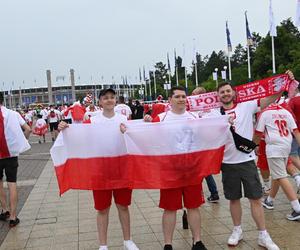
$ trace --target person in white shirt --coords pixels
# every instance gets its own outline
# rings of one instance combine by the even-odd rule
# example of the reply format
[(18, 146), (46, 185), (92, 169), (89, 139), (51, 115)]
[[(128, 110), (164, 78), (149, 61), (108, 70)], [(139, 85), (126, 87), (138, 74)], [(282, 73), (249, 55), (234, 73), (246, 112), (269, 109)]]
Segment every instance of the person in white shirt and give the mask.
[[(274, 243), (266, 230), (264, 214), (263, 208), (260, 200), (263, 196), (262, 189), (256, 166), (254, 161), (256, 157), (254, 151), (248, 154), (237, 150), (232, 136), (230, 136), (229, 141), (226, 145), (221, 169), (222, 171), (222, 179), (225, 198), (230, 201), (230, 211), (234, 226), (233, 231), (228, 240), (228, 245), (233, 246), (238, 245), (239, 241), (243, 239), (243, 234), (241, 225), (242, 213), (242, 208), (240, 200), (242, 197), (242, 184), (243, 186), (244, 196), (247, 197), (250, 203), (251, 213), (259, 231), (258, 244), (268, 249), (279, 250), (278, 246)], [(236, 133), (252, 141), (254, 128), (253, 125), (253, 117), (255, 113), (266, 107), (280, 97), (281, 93), (270, 97), (236, 104), (234, 103), (235, 93), (230, 83), (220, 83), (217, 90), (220, 101), (226, 115), (231, 116), (231, 121)], [(215, 110), (215, 115), (221, 115), (221, 110)]]
[[(107, 233), (109, 218), (109, 212), (111, 204), (112, 196), (114, 196), (114, 200), (119, 213), (120, 222), (122, 226), (123, 235), (124, 239), (124, 250), (140, 250), (131, 239), (130, 241), (130, 216), (128, 207), (131, 203), (132, 190), (127, 188), (121, 188), (123, 189), (103, 190), (93, 190), (94, 204), (95, 209), (98, 211), (97, 217), (98, 237), (99, 235), (100, 246), (99, 250), (107, 250)], [(90, 118), (90, 123), (99, 124), (99, 129), (101, 129), (101, 126), (117, 126), (120, 130), (121, 124), (126, 123), (127, 120), (125, 116), (115, 112), (114, 109), (116, 102), (115, 91), (112, 89), (105, 89), (100, 91), (99, 98), (100, 103), (103, 108), (103, 112), (100, 112), (96, 115)], [(68, 127), (68, 123), (62, 122), (59, 125), (59, 130), (62, 130)]]
[(52, 138), (53, 143), (54, 142), (58, 134), (58, 123), (60, 119), (60, 112), (56, 109), (55, 109), (53, 105), (50, 105), (50, 110), (48, 112), (48, 117), (50, 129), (51, 134)]
[(42, 120), (43, 118), (48, 125), (48, 111), (46, 107), (45, 107), (40, 111), (40, 115), (42, 115)]
[(97, 115), (97, 114), (101, 112), (100, 110), (97, 110), (95, 106), (93, 105), (95, 104), (90, 104), (88, 108), (88, 112), (87, 110), (84, 115), (83, 121), (87, 121), (88, 120), (92, 117)]
[[(291, 150), (291, 146), (293, 138), (292, 135), (294, 136), (300, 146), (300, 134), (292, 114), (277, 104), (271, 104), (268, 108), (263, 111), (260, 116), (258, 122), (253, 140), (257, 144), (259, 143), (262, 133), (265, 136), (267, 160), (272, 178), (272, 185), (281, 186), (288, 199), (290, 200), (293, 211), (290, 215), (287, 215), (287, 219), (292, 221), (300, 219), (300, 205), (295, 191), (287, 178), (288, 174), (286, 168), (289, 154)], [(273, 198), (270, 192), (269, 197), (266, 197), (263, 203), (263, 206), (268, 209), (273, 209)]]
[[(178, 188), (168, 189), (160, 189), (160, 198), (159, 207), (164, 209), (162, 221), (164, 238), (164, 250), (173, 250), (172, 242), (173, 240), (173, 236), (176, 224), (176, 217), (177, 211), (183, 208), (183, 202), (186, 209), (187, 207), (187, 216), (189, 224), (191, 228), (193, 239), (193, 243), (192, 250), (203, 250), (207, 249), (201, 240), (201, 232), (200, 234), (201, 227), (200, 212), (199, 207), (205, 202), (202, 189), (202, 181), (198, 185), (186, 186)], [(158, 114), (154, 119), (149, 115), (145, 115), (144, 120), (147, 122), (167, 122), (171, 121), (176, 122), (176, 120), (194, 120), (200, 118), (190, 112), (186, 111), (186, 96), (185, 89), (180, 86), (171, 87), (169, 101), (171, 106), (171, 110)]]
[[(25, 136), (28, 140), (31, 130), (19, 113), (8, 109), (3, 106), (4, 97), (1, 91), (0, 93), (0, 201), (2, 209), (0, 216), (0, 220), (4, 221), (9, 220), (9, 226), (12, 227), (16, 226), (20, 221), (17, 217), (16, 213), (17, 205), (17, 187), (16, 183), (17, 179), (18, 157), (19, 152), (14, 152), (9, 147), (11, 141), (16, 147), (16, 144), (21, 143), (23, 139), (28, 146), (29, 149), (30, 147), (27, 141), (24, 137)], [(9, 191), (9, 210), (7, 204), (7, 198), (6, 193), (3, 186), (3, 171), (5, 171), (6, 179)], [(9, 128), (13, 128), (12, 134), (4, 134)], [(22, 133), (21, 127), (24, 131), (24, 135)], [(7, 118), (7, 122), (3, 122), (6, 120)]]
[(118, 105), (115, 106), (115, 112), (126, 116), (129, 121), (131, 118), (132, 112), (129, 106), (125, 104), (125, 100), (123, 96), (120, 96), (118, 101)]

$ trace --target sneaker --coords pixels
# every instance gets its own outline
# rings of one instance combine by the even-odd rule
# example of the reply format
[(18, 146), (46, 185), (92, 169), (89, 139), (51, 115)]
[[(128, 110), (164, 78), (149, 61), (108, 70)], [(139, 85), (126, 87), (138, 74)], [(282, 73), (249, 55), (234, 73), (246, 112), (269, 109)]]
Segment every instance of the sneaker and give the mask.
[(5, 221), (10, 217), (10, 215), (9, 211), (3, 212), (3, 209), (0, 215), (0, 220)]
[(41, 144), (41, 140), (39, 140), (38, 143)]
[(264, 247), (268, 250), (279, 250), (279, 248), (272, 240), (269, 234), (267, 233), (265, 236), (261, 237), (258, 238), (258, 245)]
[(243, 238), (242, 230), (240, 229), (236, 229), (234, 228), (232, 233), (228, 240), (227, 244), (230, 246), (237, 246), (240, 240), (241, 241)]
[(208, 202), (213, 203), (217, 203), (219, 201), (219, 197), (218, 194), (213, 194), (215, 195), (211, 195), (211, 196), (207, 198)]
[(164, 250), (173, 250), (173, 249), (172, 245), (168, 244), (167, 244), (165, 245), (164, 246)]
[(202, 242), (203, 241), (200, 241), (196, 242), (196, 244), (193, 244), (192, 249), (193, 250), (207, 250), (207, 249)]
[(262, 203), (263, 207), (264, 207), (269, 210), (273, 210), (274, 208), (273, 201), (267, 201), (267, 196)]
[(139, 249), (136, 245), (132, 240), (126, 240), (128, 241), (124, 241), (124, 250), (139, 250)]
[(297, 213), (297, 212), (293, 210), (294, 211), (290, 214), (286, 216), (287, 219), (291, 221), (299, 220), (300, 218), (300, 213)]
[(15, 220), (11, 220), (9, 221), (9, 225), (10, 227), (14, 227), (18, 225), (20, 222), (20, 221), (16, 216), (16, 219)]

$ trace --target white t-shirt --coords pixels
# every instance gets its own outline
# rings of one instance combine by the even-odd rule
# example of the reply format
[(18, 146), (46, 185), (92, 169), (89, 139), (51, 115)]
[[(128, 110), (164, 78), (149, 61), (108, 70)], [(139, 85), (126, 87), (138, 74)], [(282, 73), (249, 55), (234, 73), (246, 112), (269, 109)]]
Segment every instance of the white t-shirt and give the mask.
[(48, 116), (48, 111), (46, 109), (42, 109), (40, 112), (40, 115), (42, 115), (42, 119), (46, 120)]
[[(49, 123), (53, 123), (58, 122), (60, 116), (60, 112), (58, 110), (54, 109), (48, 111)], [(55, 116), (53, 117), (51, 117), (51, 112), (52, 110), (55, 114)]]
[[(225, 110), (226, 115), (232, 116), (234, 120), (233, 119), (234, 124), (233, 124), (236, 133), (252, 141), (254, 129), (253, 122), (253, 118), (254, 114), (260, 111), (259, 100), (250, 101), (236, 104), (232, 109)], [(232, 164), (242, 163), (256, 159), (254, 151), (249, 154), (244, 153), (237, 150), (231, 133), (230, 134), (229, 142), (226, 145), (224, 154), (223, 163)], [(215, 109), (211, 111), (216, 115), (221, 115), (220, 109)]]
[(115, 112), (126, 116), (127, 118), (128, 120), (129, 118), (132, 113), (132, 112), (129, 106), (125, 104), (119, 104), (115, 106), (114, 110)]
[(153, 122), (173, 121), (178, 120), (194, 120), (198, 118), (198, 117), (190, 112), (186, 111), (182, 114), (176, 114), (171, 111), (167, 111), (167, 112), (162, 113), (157, 116), (157, 117), (153, 119)]
[(109, 118), (105, 117), (102, 112), (100, 112), (96, 115), (90, 118), (91, 123), (100, 124), (111, 125), (115, 124), (119, 126), (122, 123), (126, 123), (127, 121), (127, 120), (126, 116), (116, 113), (115, 114), (113, 117)]
[(288, 157), (291, 150), (291, 145), (293, 137), (292, 136), (292, 131), (298, 128), (292, 115), (285, 109), (281, 108), (279, 109), (272, 109), (266, 110), (260, 115), (256, 130), (259, 132), (263, 132), (265, 136), (266, 148), (266, 154), (268, 158), (277, 157)]
[(17, 156), (21, 153), (25, 152), (26, 150), (30, 149), (30, 145), (25, 137), (21, 128), (21, 126), (27, 123), (25, 121), (19, 113), (8, 109), (1, 105), (0, 106), (4, 120), (4, 131), (6, 142), (10, 153), (10, 157)]

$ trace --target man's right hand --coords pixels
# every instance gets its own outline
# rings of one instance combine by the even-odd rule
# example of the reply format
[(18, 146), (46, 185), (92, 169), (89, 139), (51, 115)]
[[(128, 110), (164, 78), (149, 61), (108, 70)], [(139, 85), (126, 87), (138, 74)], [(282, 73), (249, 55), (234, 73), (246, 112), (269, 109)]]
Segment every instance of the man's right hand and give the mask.
[(144, 117), (144, 121), (147, 122), (152, 122), (153, 118), (149, 115), (145, 115)]
[(67, 123), (63, 121), (61, 121), (58, 126), (58, 130), (61, 131), (69, 127), (68, 123)]

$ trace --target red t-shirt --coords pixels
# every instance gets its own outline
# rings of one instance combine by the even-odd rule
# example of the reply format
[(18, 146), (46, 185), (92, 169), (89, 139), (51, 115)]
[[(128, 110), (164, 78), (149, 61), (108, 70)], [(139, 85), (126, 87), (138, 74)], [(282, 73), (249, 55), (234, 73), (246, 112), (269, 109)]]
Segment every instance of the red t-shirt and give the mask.
[(300, 128), (300, 96), (295, 96), (297, 97), (293, 97), (289, 102), (290, 103), (288, 103), (293, 115), (294, 115), (294, 119), (295, 118), (298, 129)]

